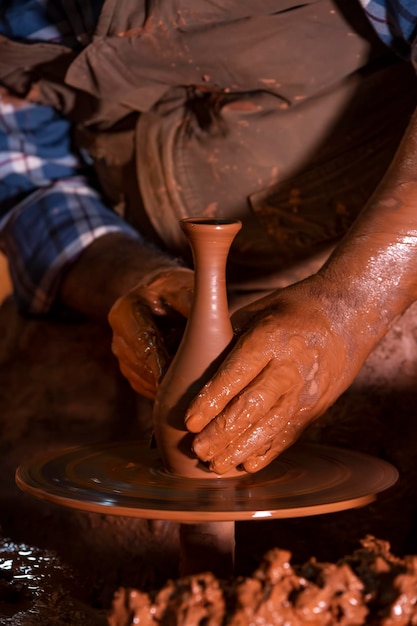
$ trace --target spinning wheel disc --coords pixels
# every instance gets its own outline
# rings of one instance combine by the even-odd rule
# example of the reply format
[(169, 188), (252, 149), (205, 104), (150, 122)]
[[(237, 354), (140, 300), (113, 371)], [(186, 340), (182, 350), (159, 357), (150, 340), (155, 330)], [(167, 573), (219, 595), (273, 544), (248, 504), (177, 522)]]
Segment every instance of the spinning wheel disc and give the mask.
[(299, 517), (344, 510), (365, 505), (374, 500), (377, 493), (392, 486), (398, 479), (398, 471), (387, 462), (361, 453), (322, 445), (297, 443), (260, 472), (227, 478), (190, 479), (171, 475), (162, 466), (157, 452), (138, 442), (121, 443), (73, 448), (47, 454), (24, 464), (16, 471), (16, 481), (19, 488), (41, 499), (68, 507), (86, 511), (149, 519), (173, 520), (181, 522), (226, 521)]

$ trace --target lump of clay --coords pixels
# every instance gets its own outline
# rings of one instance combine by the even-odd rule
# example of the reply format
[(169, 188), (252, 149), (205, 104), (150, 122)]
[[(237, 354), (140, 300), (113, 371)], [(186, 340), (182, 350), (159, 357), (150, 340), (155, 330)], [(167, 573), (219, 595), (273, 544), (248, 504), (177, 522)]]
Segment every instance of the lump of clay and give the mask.
[(171, 581), (157, 593), (153, 601), (148, 594), (142, 593), (134, 589), (121, 588), (116, 592), (113, 604), (113, 609), (108, 621), (110, 626), (126, 626), (132, 624), (139, 624), (143, 626), (150, 626), (158, 624), (193, 626), (200, 624), (207, 626), (216, 626), (222, 623), (226, 612), (224, 592), (219, 581), (210, 573), (203, 573), (199, 575), (185, 577), (175, 582)]
[(291, 566), (291, 553), (278, 549), (269, 551), (251, 578), (238, 578), (232, 582), (221, 581), (208, 572), (171, 581), (155, 594), (147, 594), (134, 589), (121, 588), (116, 593), (108, 620), (109, 626), (157, 626), (243, 626), (267, 624), (271, 626), (410, 626), (417, 625), (417, 556), (398, 558), (391, 554), (389, 543), (368, 536), (361, 543), (361, 548), (337, 563), (319, 563), (313, 558), (301, 566)]

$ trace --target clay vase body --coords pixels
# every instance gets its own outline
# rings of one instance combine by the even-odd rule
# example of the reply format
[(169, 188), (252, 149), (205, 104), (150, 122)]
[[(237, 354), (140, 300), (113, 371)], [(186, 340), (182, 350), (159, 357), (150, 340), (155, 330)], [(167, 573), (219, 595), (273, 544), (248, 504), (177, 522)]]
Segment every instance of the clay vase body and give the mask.
[(188, 218), (180, 222), (183, 231), (188, 239), (193, 255), (195, 273), (194, 296), (193, 305), (180, 346), (159, 388), (154, 406), (153, 417), (153, 424), (156, 441), (165, 468), (174, 474), (187, 477), (218, 477), (200, 463), (191, 450), (193, 435), (187, 432), (184, 422), (184, 415), (191, 401), (216, 369), (223, 353), (234, 337), (229, 315), (226, 284), (226, 262), (232, 241), (241, 228), (240, 221), (208, 220), (204, 218)]

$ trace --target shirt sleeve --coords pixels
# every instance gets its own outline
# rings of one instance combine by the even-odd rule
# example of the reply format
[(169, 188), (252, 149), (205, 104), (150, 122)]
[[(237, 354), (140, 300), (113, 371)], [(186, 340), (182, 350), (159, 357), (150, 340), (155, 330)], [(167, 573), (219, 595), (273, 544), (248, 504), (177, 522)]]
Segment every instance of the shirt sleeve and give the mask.
[[(51, 107), (30, 103), (10, 97), (5, 90), (0, 88), (0, 247), (7, 255), (17, 303), (22, 312), (33, 314), (46, 314), (53, 305), (61, 279), (69, 265), (73, 263), (83, 250), (95, 240), (110, 233), (121, 232), (135, 238), (140, 238), (139, 234), (107, 206), (89, 176), (89, 168), (71, 146), (71, 124)], [(17, 4), (27, 12), (16, 12), (17, 17), (26, 15), (29, 8), (33, 8), (31, 20), (15, 19), (13, 11), (9, 16), (7, 34), (30, 38), (30, 27), (36, 29), (36, 39), (54, 40), (56, 34), (44, 15), (39, 15), (38, 7), (43, 7), (42, 3), (25, 0), (18, 0)]]
[(132, 237), (139, 237), (138, 233), (124, 222), (117, 214), (107, 207), (84, 173), (84, 168), (75, 154), (71, 153), (69, 123), (63, 119), (50, 107), (26, 104), (16, 107), (3, 96), (0, 101), (0, 245), (8, 258), (17, 302), (21, 311), (36, 314), (49, 312), (54, 301), (61, 277), (67, 268), (85, 248), (98, 238), (111, 232), (123, 232)]
[(415, 0), (361, 0), (365, 13), (382, 41), (394, 51), (399, 56), (404, 59), (411, 60), (417, 70), (417, 4)]

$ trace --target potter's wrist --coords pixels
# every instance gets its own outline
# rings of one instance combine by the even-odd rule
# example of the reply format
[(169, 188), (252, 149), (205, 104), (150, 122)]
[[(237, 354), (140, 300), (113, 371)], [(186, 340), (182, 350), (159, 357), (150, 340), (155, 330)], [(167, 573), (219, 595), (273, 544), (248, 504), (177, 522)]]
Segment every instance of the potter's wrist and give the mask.
[(324, 277), (340, 287), (345, 293), (353, 308), (371, 312), (378, 308), (380, 322), (389, 325), (417, 300), (417, 214), (416, 210), (417, 194), (417, 182), (415, 174), (417, 165), (417, 114), (415, 114), (409, 131), (388, 171), (354, 224), (320, 271)]
[(402, 315), (417, 298), (417, 215), (416, 211), (417, 189), (416, 173), (417, 159), (417, 116), (416, 112), (387, 172), (354, 224), (320, 271), (319, 275), (327, 286), (325, 290), (335, 302), (342, 302), (341, 311), (346, 319), (345, 323), (355, 326), (355, 320), (359, 319), (362, 327), (368, 326), (368, 334), (378, 338), (382, 337), (398, 316)]
[(194, 272), (193, 270), (184, 266), (177, 264), (171, 264), (167, 265), (162, 265), (146, 273), (129, 291), (129, 293), (133, 293), (141, 291), (145, 288), (150, 287), (160, 282), (168, 282), (172, 280), (177, 280), (180, 278), (187, 281), (193, 282)]
[(194, 280), (194, 271), (188, 268), (181, 266), (169, 266), (159, 268), (146, 274), (122, 299), (126, 299), (133, 302), (137, 299), (148, 304), (154, 314), (161, 315), (165, 315), (167, 308), (173, 308), (185, 317), (188, 317), (193, 296)]
[(108, 312), (116, 300), (127, 293), (133, 288), (140, 283), (146, 282), (150, 276), (180, 268), (178, 261), (144, 242), (130, 237), (124, 234), (118, 233), (104, 236), (92, 243), (80, 256), (68, 270), (62, 281), (59, 296), (61, 304), (94, 318), (101, 319), (106, 319)]
[(345, 256), (342, 261), (329, 262), (318, 274), (325, 285), (324, 303), (332, 313), (336, 324), (347, 330), (356, 329), (361, 333), (367, 333), (371, 342), (377, 343), (384, 335), (393, 323), (413, 303), (413, 297), (407, 286), (407, 282), (401, 275), (401, 271), (396, 271), (394, 266), (388, 270), (377, 256), (370, 255), (363, 264), (349, 263), (349, 259)]

